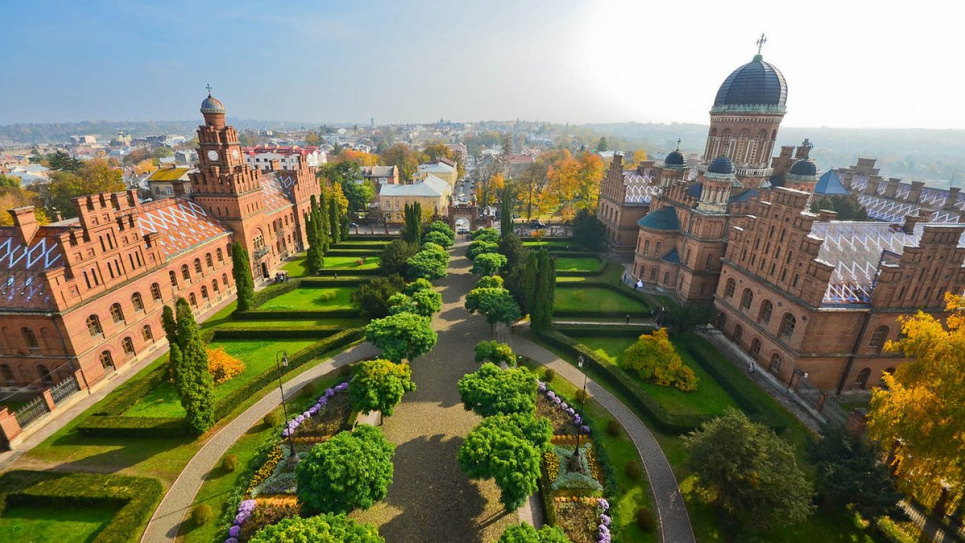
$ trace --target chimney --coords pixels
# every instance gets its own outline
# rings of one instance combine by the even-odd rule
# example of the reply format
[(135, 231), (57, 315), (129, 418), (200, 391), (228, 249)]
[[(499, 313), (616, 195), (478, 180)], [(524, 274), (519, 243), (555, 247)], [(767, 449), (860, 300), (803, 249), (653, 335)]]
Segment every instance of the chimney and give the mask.
[(909, 214), (905, 216), (903, 225), (901, 226), (903, 232), (910, 235), (914, 233), (915, 227), (919, 220), (919, 217), (914, 215)]
[(881, 179), (878, 177), (872, 177), (868, 179), (864, 194), (873, 196), (876, 195), (878, 190)]
[(35, 213), (34, 206), (24, 206), (7, 211), (12, 215), (15, 230), (21, 237), (24, 243), (29, 245), (39, 228)]
[(923, 208), (919, 208), (917, 215), (918, 215), (919, 222), (927, 223), (932, 221), (935, 215), (935, 211), (927, 208), (921, 207)]
[(960, 187), (949, 187), (948, 193), (943, 209), (953, 209), (957, 205), (958, 199), (959, 194), (961, 189)]
[(819, 209), (818, 212), (817, 222), (828, 222), (837, 219), (837, 215), (836, 211), (824, 209)]
[(888, 198), (895, 198), (900, 180), (901, 179), (896, 178), (889, 178), (883, 195)]
[(924, 187), (924, 182), (920, 181), (913, 181), (912, 186), (907, 196), (906, 201), (911, 203), (915, 203), (919, 202), (923, 187)]

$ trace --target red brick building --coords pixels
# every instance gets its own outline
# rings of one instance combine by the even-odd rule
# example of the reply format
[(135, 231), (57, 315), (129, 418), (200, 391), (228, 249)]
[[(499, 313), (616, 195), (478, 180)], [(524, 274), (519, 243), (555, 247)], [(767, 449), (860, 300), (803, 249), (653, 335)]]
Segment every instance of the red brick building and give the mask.
[(302, 222), (311, 195), (320, 192), (313, 170), (302, 163), (297, 170), (263, 174), (245, 165), (235, 129), (224, 124), (224, 105), (209, 95), (201, 105), (206, 123), (198, 129), (201, 160), (198, 172), (191, 175), (192, 195), (146, 203), (139, 202), (135, 191), (93, 195), (76, 199), (77, 218), (40, 226), (31, 207), (12, 210), (14, 226), (0, 228), (0, 385), (10, 390), (28, 386), (43, 388), (74, 375), (81, 387), (91, 386), (116, 369), (166, 347), (160, 319), (162, 307), (171, 303), (184, 296), (199, 315), (234, 296), (230, 247), (234, 239), (248, 247), (255, 277), (271, 277), (284, 258), (302, 249), (306, 243)]

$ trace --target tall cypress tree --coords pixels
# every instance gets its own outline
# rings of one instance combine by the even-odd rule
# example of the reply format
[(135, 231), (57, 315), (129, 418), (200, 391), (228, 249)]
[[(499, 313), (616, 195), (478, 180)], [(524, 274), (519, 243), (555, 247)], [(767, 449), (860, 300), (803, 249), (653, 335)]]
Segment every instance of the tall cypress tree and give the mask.
[(248, 311), (254, 308), (254, 284), (250, 266), (250, 260), (247, 250), (237, 242), (232, 243), (232, 264), (233, 262), (232, 274), (236, 285), (238, 302), (237, 307), (238, 311)]
[(329, 223), (331, 234), (331, 239), (330, 243), (334, 244), (342, 239), (341, 230), (341, 224), (339, 218), (339, 211), (338, 206), (334, 199), (335, 198), (329, 198)]
[(554, 298), (555, 294), (555, 263), (549, 255), (547, 250), (543, 249), (537, 252), (536, 277), (532, 305), (530, 309), (531, 325), (536, 331), (548, 329), (552, 323)]
[(315, 274), (324, 267), (324, 251), (319, 239), (318, 227), (319, 223), (318, 218), (318, 202), (315, 195), (311, 195), (309, 211), (306, 215), (305, 225), (306, 233), (309, 244), (306, 257), (306, 265), (310, 272)]
[(176, 333), (176, 341), (171, 346), (170, 359), (174, 369), (175, 385), (182, 405), (186, 412), (185, 422), (193, 433), (200, 435), (214, 424), (214, 387), (213, 380), (208, 370), (208, 358), (206, 349), (198, 331), (198, 327), (188, 303), (184, 298), (179, 298), (176, 303), (176, 320), (174, 326)]
[(502, 191), (501, 198), (500, 225), (501, 229), (501, 237), (506, 238), (514, 234), (514, 225), (512, 215), (512, 200), (514, 196), (510, 187), (508, 186)]
[(316, 217), (318, 220), (317, 231), (321, 243), (320, 244), (323, 252), (328, 250), (331, 240), (331, 231), (329, 217), (329, 200), (323, 191), (319, 196), (319, 203)]

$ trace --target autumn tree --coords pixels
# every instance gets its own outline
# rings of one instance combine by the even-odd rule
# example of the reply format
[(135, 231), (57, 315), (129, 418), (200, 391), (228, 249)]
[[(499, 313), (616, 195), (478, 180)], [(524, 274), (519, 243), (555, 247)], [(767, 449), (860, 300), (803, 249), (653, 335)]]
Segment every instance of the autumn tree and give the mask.
[(492, 363), (486, 362), (476, 372), (465, 375), (458, 381), (458, 389), (465, 408), (485, 417), (500, 414), (526, 413), (531, 414), (535, 412), (538, 386), (536, 376), (526, 368), (512, 368), (504, 370)]
[(900, 318), (902, 339), (886, 343), (886, 350), (903, 354), (911, 360), (898, 366), (895, 373), (882, 373), (882, 387), (873, 389), (867, 429), (870, 436), (879, 441), (895, 460), (896, 472), (902, 485), (923, 500), (936, 496), (945, 484), (954, 493), (962, 493), (965, 478), (965, 371), (965, 298), (946, 293), (945, 322), (921, 311), (913, 316)]
[(547, 211), (545, 207), (545, 194), (548, 183), (548, 166), (545, 160), (538, 160), (526, 166), (517, 181), (517, 189), (516, 194), (522, 210), (525, 212), (527, 220), (540, 216)]
[(57, 171), (50, 174), (51, 181), (47, 188), (50, 198), (50, 209), (61, 212), (65, 218), (76, 217), (76, 210), (71, 200), (77, 197), (108, 192), (117, 192), (124, 191), (127, 187), (123, 184), (121, 171), (111, 167), (106, 160), (96, 159), (81, 165), (73, 174), (69, 171)]
[(248, 311), (254, 308), (254, 283), (251, 271), (249, 255), (246, 249), (238, 242), (234, 242), (231, 247), (232, 255), (232, 273), (236, 288), (237, 294), (237, 311)]
[(416, 173), (419, 162), (419, 155), (407, 145), (403, 143), (397, 143), (389, 147), (382, 156), (383, 162), (387, 165), (392, 165), (399, 168), (400, 177), (406, 181), (410, 181), (414, 173)]
[(365, 339), (382, 350), (383, 357), (398, 363), (404, 360), (412, 361), (417, 357), (430, 351), (435, 345), (437, 341), (437, 333), (431, 328), (430, 318), (410, 313), (400, 313), (371, 321), (365, 328)]
[(365, 211), (376, 192), (370, 181), (364, 179), (359, 164), (351, 161), (344, 161), (325, 164), (320, 167), (317, 174), (319, 180), (326, 180), (331, 183), (339, 185), (348, 203), (348, 211), (357, 212)]
[(668, 336), (666, 329), (660, 328), (650, 333), (639, 336), (638, 341), (629, 347), (624, 353), (623, 364), (625, 368), (638, 374), (640, 378), (654, 383), (660, 386), (674, 386), (680, 390), (689, 391), (696, 390), (698, 380), (692, 369), (683, 364), (682, 360)]
[(453, 161), (457, 167), (457, 174), (460, 179), (465, 176), (465, 170), (464, 166), (458, 159), (457, 153), (448, 147), (445, 143), (439, 142), (435, 142), (426, 146), (422, 151), (421, 162), (425, 163), (436, 162), (443, 158)]
[(700, 429), (684, 438), (685, 447), (690, 454), (690, 463), (697, 476), (695, 487), (704, 500), (738, 521), (737, 531), (758, 530), (778, 526), (792, 525), (804, 520), (814, 512), (812, 486), (798, 465), (792, 447), (764, 425), (752, 422), (740, 411), (729, 407), (723, 415), (703, 424)]
[(0, 226), (11, 226), (13, 223), (13, 218), (6, 210), (27, 206), (34, 206), (38, 224), (46, 224), (50, 222), (46, 211), (42, 208), (43, 202), (41, 196), (36, 192), (21, 188), (20, 179), (15, 177), (7, 177), (0, 174)]
[(407, 364), (397, 364), (388, 360), (379, 359), (360, 362), (349, 385), (349, 397), (354, 409), (366, 413), (373, 411), (379, 411), (385, 416), (392, 416), (395, 406), (400, 403), (404, 394), (415, 390), (416, 386), (411, 377), (411, 367)]

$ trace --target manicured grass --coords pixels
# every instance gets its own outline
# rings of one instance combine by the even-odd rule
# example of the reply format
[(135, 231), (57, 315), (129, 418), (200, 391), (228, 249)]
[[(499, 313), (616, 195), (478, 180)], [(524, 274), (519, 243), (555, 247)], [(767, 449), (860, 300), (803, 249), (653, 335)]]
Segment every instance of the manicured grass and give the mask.
[(559, 240), (537, 241), (527, 239), (523, 241), (523, 245), (527, 247), (557, 247), (562, 248), (569, 247), (576, 248), (576, 244), (575, 241), (569, 240)]
[[(276, 366), (276, 353), (281, 350), (286, 350), (290, 355), (312, 344), (317, 340), (303, 339), (301, 340), (266, 340), (254, 341), (230, 340), (210, 343), (209, 348), (222, 347), (231, 355), (241, 359), (245, 364), (245, 370), (230, 380), (215, 387), (215, 401), (220, 400), (236, 390), (253, 378), (270, 368)], [(183, 417), (185, 413), (173, 385), (168, 381), (155, 388), (145, 397), (125, 412), (123, 416), (144, 417)]]
[(348, 309), (352, 309), (351, 294), (355, 288), (299, 288), (271, 299), (257, 308), (263, 311), (282, 310), (286, 311), (301, 310)]
[(288, 272), (291, 278), (305, 277), (310, 275), (309, 271), (306, 265), (306, 257), (304, 254), (291, 260), (282, 266), (282, 270)]
[(596, 258), (588, 257), (556, 257), (556, 271), (569, 271), (592, 272), (599, 270), (604, 265), (602, 261)]
[(366, 321), (362, 319), (334, 318), (332, 319), (314, 319), (292, 320), (260, 320), (230, 321), (218, 327), (219, 330), (233, 330), (240, 329), (244, 330), (265, 329), (291, 329), (295, 330), (308, 329), (323, 327), (335, 327), (341, 330), (363, 326)]
[[(351, 271), (352, 270), (366, 270), (379, 268), (380, 256), (369, 255), (364, 257), (346, 256), (324, 256), (324, 269), (334, 269)], [(361, 265), (357, 264), (360, 259), (363, 263)]]
[[(692, 368), (698, 378), (698, 390), (691, 392), (685, 392), (672, 387), (663, 387), (640, 379), (628, 371), (640, 387), (671, 413), (685, 415), (720, 415), (729, 407), (738, 407), (736, 401), (698, 364), (690, 356), (680, 345), (680, 340), (674, 339), (675, 344), (684, 364)], [(601, 349), (619, 365), (622, 363), (624, 351), (637, 341), (635, 337), (604, 337), (579, 337), (574, 339), (594, 350)]]
[(650, 309), (643, 303), (604, 288), (588, 287), (586, 288), (559, 288), (555, 289), (554, 309), (561, 311), (595, 311), (605, 312), (646, 311)]
[[(220, 461), (205, 480), (195, 498), (192, 508), (203, 503), (209, 504), (215, 513), (215, 519), (220, 518), (226, 503), (237, 485), (249, 482), (241, 480), (251, 475), (244, 470), (251, 459), (257, 452), (279, 429), (265, 426), (262, 421), (253, 426), (226, 451), (225, 456), (231, 454), (238, 455), (239, 467), (235, 472), (228, 473), (221, 469)], [(216, 520), (199, 527), (192, 527), (189, 522), (182, 525), (183, 543), (209, 543), (222, 540), (228, 536)], [(315, 394), (307, 395), (303, 393), (289, 400), (290, 412), (299, 413), (310, 405), (324, 389), (340, 381), (343, 377), (331, 376), (314, 381)], [(277, 407), (275, 411), (282, 412), (282, 407)]]
[(24, 543), (71, 542), (86, 542), (92, 540), (100, 530), (108, 524), (121, 507), (120, 503), (112, 503), (105, 500), (92, 500), (82, 508), (32, 504), (28, 505), (14, 505), (6, 507), (0, 517), (0, 541)]

